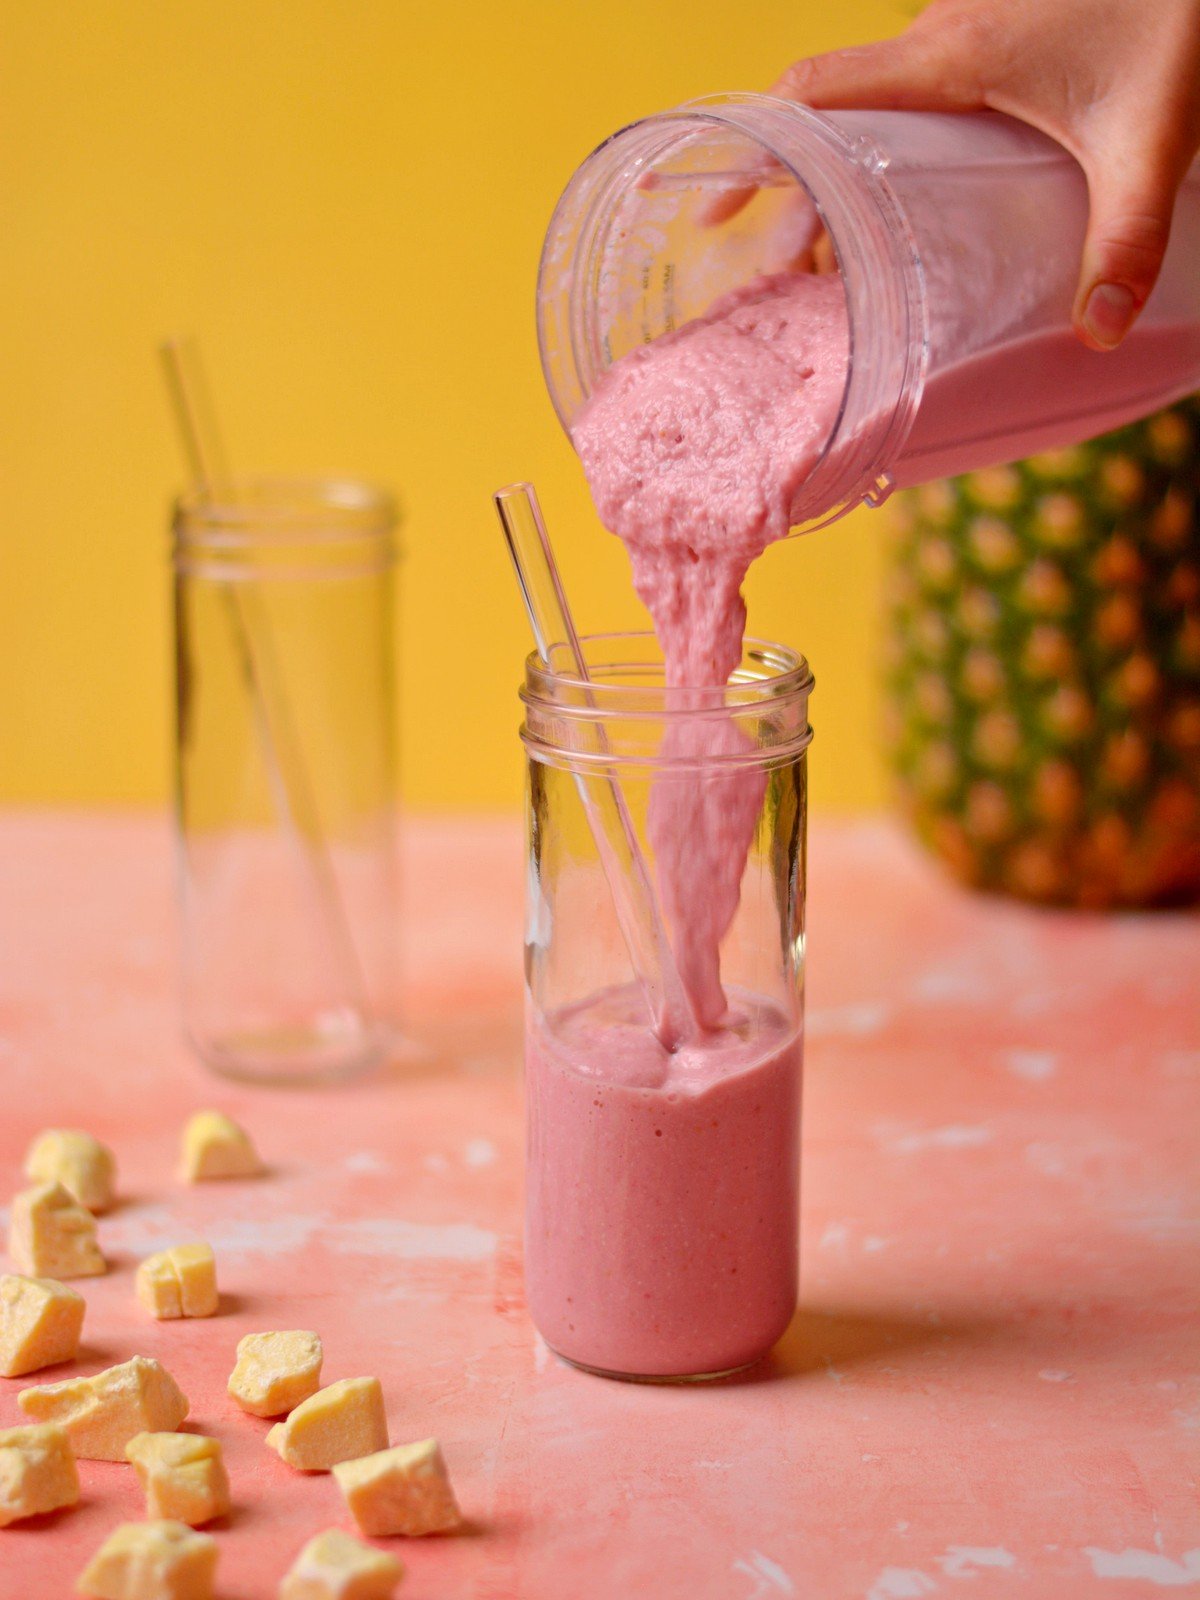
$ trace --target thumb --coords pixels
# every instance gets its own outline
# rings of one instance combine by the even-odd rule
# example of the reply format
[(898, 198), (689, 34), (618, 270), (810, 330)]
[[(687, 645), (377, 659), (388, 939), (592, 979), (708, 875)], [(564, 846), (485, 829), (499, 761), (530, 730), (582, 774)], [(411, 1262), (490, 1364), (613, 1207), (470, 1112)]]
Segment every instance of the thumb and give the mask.
[(845, 49), (801, 60), (790, 67), (768, 92), (819, 109), (916, 109), (959, 112), (983, 106), (978, 75), (962, 52), (956, 51), (941, 31), (915, 28), (897, 37), (859, 48)]
[(1175, 197), (1183, 172), (1175, 173), (1167, 160), (1146, 160), (1132, 165), (1111, 159), (1111, 152), (1104, 151), (1083, 160), (1088, 181), (1090, 211), (1079, 284), (1073, 314), (1076, 332), (1086, 345), (1099, 350), (1113, 350), (1127, 334), (1156, 284), (1167, 245)]

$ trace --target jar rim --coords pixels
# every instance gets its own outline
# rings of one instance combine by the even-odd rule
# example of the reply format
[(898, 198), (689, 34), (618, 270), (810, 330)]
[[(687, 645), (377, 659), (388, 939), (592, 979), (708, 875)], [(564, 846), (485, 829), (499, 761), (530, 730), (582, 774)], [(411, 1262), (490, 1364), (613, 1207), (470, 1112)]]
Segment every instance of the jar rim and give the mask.
[[(644, 631), (586, 635), (580, 642), (596, 676), (587, 680), (574, 673), (555, 674), (534, 654), (526, 662), (526, 681), (520, 696), (526, 712), (520, 736), (530, 760), (582, 774), (645, 771), (684, 775), (744, 768), (769, 771), (791, 764), (803, 755), (812, 739), (807, 700), (814, 681), (806, 660), (790, 648), (754, 638), (745, 641), (742, 660), (728, 684), (689, 689), (663, 683), (663, 654), (653, 633)], [(711, 738), (729, 726), (741, 730), (739, 739)], [(686, 735), (681, 744), (667, 737), (670, 728)]]
[(327, 543), (389, 537), (402, 517), (396, 497), (388, 490), (367, 481), (346, 476), (256, 474), (237, 477), (211, 491), (192, 486), (175, 498), (171, 525), (180, 546), (200, 539), (207, 546), (236, 546), (247, 542), (303, 538), (311, 542)]
[[(583, 677), (576, 671), (557, 671), (534, 651), (525, 658), (526, 675), (520, 698), (527, 704), (553, 708), (556, 715), (592, 718), (599, 716), (726, 715), (810, 693), (816, 681), (805, 657), (788, 646), (747, 634), (744, 639), (742, 659), (726, 685), (668, 685), (644, 681), (616, 682), (606, 678)], [(580, 636), (586, 659), (589, 647), (634, 645), (649, 650), (650, 657), (604, 663), (613, 671), (644, 674), (664, 667), (661, 647), (652, 629), (596, 632)], [(670, 698), (686, 696), (687, 706), (671, 707)], [(566, 645), (555, 644), (551, 651), (566, 651)]]

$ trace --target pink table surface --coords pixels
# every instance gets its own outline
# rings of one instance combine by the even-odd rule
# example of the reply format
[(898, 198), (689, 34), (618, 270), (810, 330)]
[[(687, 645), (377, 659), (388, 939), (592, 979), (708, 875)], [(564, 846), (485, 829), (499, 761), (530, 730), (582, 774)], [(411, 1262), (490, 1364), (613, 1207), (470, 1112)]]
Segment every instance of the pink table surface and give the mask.
[[(177, 1036), (168, 834), (162, 818), (17, 815), (0, 822), (0, 1195), (17, 1188), (25, 1143), (44, 1124), (85, 1124), (118, 1150), (124, 1201), (100, 1226), (112, 1273), (80, 1285), (89, 1301), (84, 1372), (145, 1352), (164, 1361), (192, 1398), (192, 1425), (224, 1441), (237, 1507), (218, 1532), (223, 1600), (268, 1598), (299, 1545), (321, 1527), (349, 1525), (332, 1479), (294, 1475), (261, 1442), (267, 1425), (239, 1413), (223, 1392), (237, 1338), (255, 1327), (316, 1327), (326, 1343), (326, 1379), (376, 1372), (384, 1384), (394, 1440), (439, 1435), (471, 1525), (465, 1537), (400, 1544), (410, 1600), (745, 1600), (1007, 1596), (1051, 1600), (1200, 1590), (1200, 1203), (1200, 922), (1186, 914), (1112, 919), (1034, 912), (951, 888), (886, 824), (820, 825), (811, 842), (809, 1052), (805, 1103), (802, 1308), (771, 1361), (744, 1380), (701, 1389), (618, 1385), (574, 1372), (547, 1353), (524, 1312), (521, 1272), (520, 950), (522, 866), (518, 827), (509, 820), (412, 822), (407, 835), (407, 980), (413, 1048), (382, 1077), (333, 1092), (230, 1087), (207, 1076)], [(0, 1533), (0, 1597), (61, 1597), (111, 1525), (143, 1513), (130, 1468), (84, 1462), (79, 1508)], [(137, 1257), (182, 1235), (212, 1240), (226, 1297), (217, 1320), (154, 1325), (133, 1302)], [(171, 1178), (182, 1119), (208, 1103), (245, 1120), (273, 1169), (268, 1180), (181, 1190)], [(0, 1380), (0, 1427), (17, 1421), (16, 1392), (32, 1379)]]

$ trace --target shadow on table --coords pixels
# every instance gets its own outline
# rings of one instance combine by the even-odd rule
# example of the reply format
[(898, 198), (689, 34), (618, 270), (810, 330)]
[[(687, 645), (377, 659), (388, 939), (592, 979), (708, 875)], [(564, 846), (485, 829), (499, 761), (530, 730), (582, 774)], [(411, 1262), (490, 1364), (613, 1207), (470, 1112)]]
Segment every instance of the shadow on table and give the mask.
[(766, 1382), (824, 1372), (836, 1372), (859, 1363), (870, 1362), (886, 1366), (890, 1357), (908, 1353), (922, 1346), (941, 1345), (958, 1340), (971, 1341), (987, 1337), (992, 1330), (987, 1321), (919, 1320), (874, 1311), (862, 1312), (849, 1308), (827, 1309), (800, 1308), (770, 1355), (736, 1382)]
[(404, 1018), (404, 1032), (385, 1064), (350, 1084), (368, 1087), (450, 1077), (471, 1079), (516, 1078), (523, 1058), (523, 1016), (519, 1006), (506, 999), (502, 1005), (451, 1007), (437, 1014), (419, 1013)]

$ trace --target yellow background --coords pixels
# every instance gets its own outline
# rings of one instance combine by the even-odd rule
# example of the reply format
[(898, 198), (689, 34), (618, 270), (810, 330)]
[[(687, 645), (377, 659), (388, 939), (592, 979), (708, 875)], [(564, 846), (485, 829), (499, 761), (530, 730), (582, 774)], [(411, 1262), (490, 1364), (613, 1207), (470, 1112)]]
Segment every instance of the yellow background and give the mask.
[[(515, 803), (519, 790), (516, 687), (528, 639), (488, 498), (493, 487), (522, 476), (537, 481), (584, 626), (635, 626), (640, 616), (620, 546), (594, 522), (578, 466), (543, 391), (531, 309), (539, 244), (556, 197), (580, 158), (617, 125), (703, 92), (766, 86), (791, 58), (899, 30), (913, 8), (903, 0), (443, 0), (3, 0), (0, 88), (0, 798), (28, 802), (158, 802), (169, 789), (170, 665), (166, 509), (183, 475), (154, 352), (163, 334), (188, 329), (199, 338), (238, 469), (344, 470), (394, 484), (406, 505), (399, 664), (403, 795), (418, 807)], [(876, 612), (883, 553), (880, 520), (862, 512), (833, 528), (768, 552), (749, 583), (751, 627), (806, 650), (817, 674), (813, 792), (816, 803), (847, 808), (879, 803), (885, 790), (878, 750)]]

